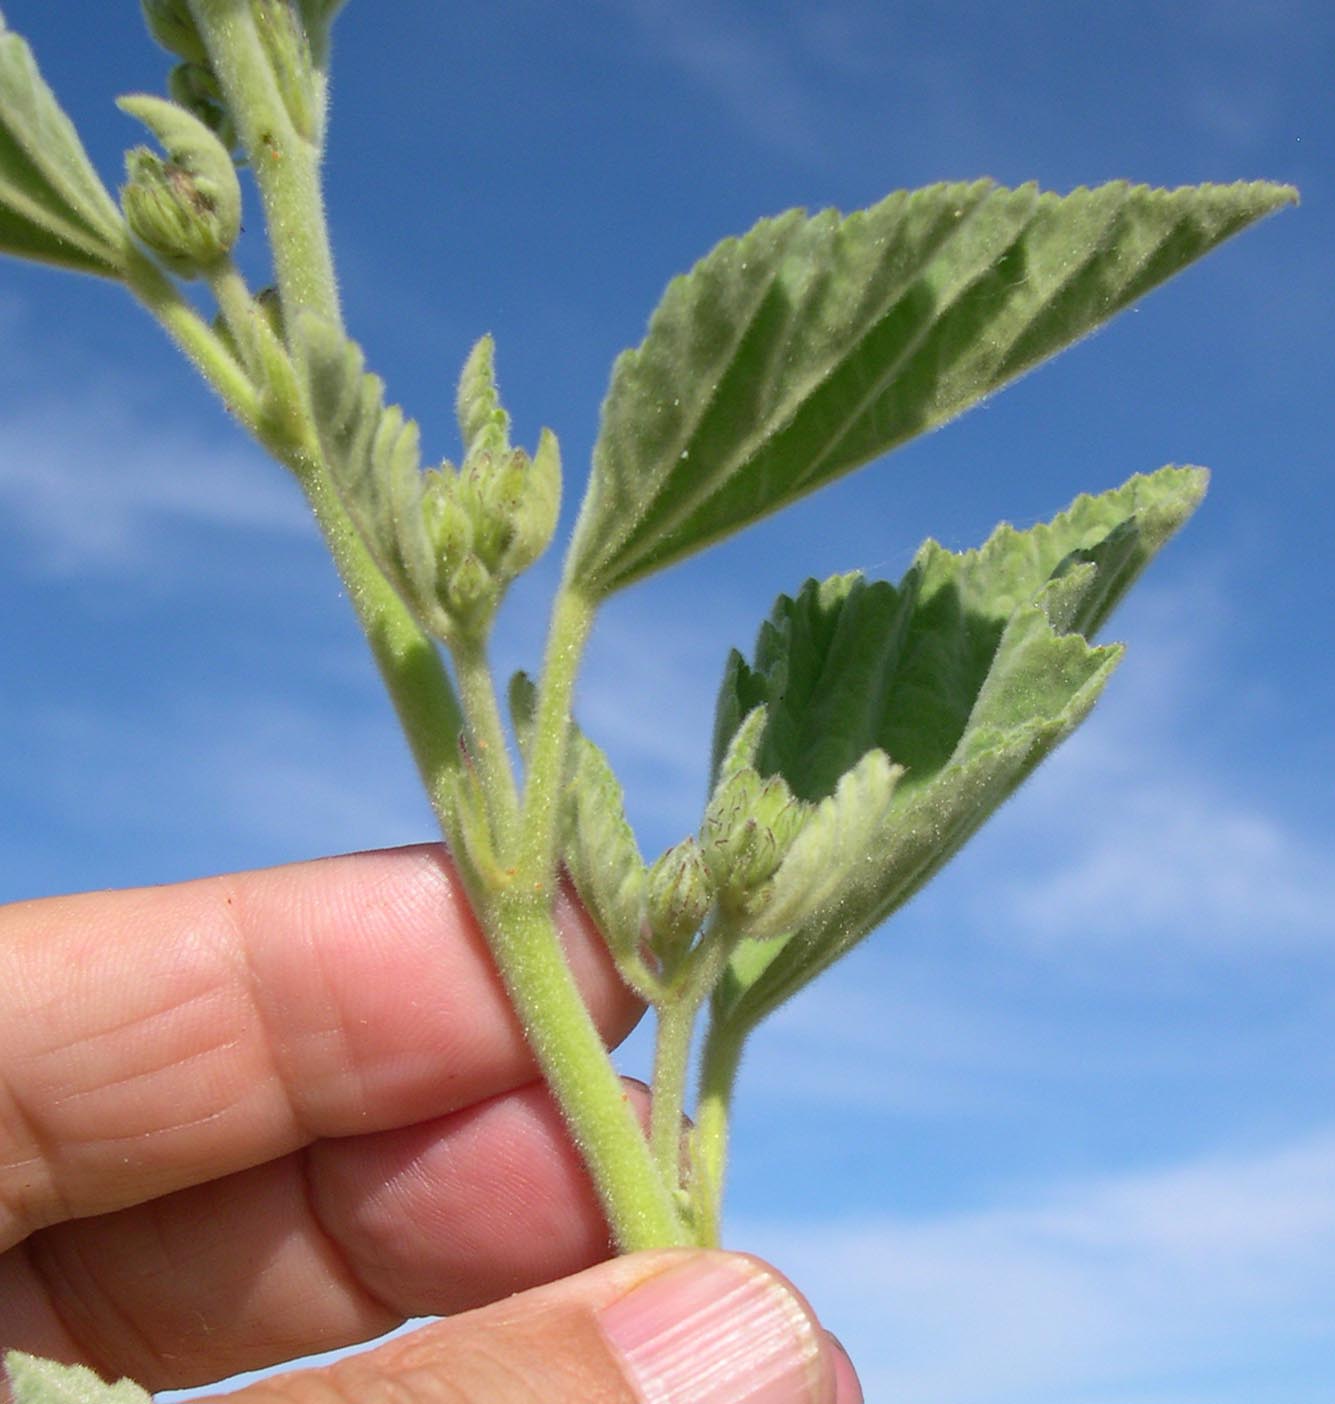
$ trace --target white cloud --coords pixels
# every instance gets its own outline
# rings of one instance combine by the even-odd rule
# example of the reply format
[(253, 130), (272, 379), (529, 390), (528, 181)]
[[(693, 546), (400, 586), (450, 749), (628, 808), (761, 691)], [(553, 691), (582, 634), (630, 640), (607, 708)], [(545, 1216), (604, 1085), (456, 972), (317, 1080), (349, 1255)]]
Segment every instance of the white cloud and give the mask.
[(145, 852), (242, 848), (286, 860), (352, 849), (420, 841), (435, 837), (434, 825), (403, 744), (381, 708), (359, 718), (343, 707), (331, 714), (305, 704), (305, 697), (276, 690), (263, 695), (175, 696), (153, 715), (131, 715), (105, 707), (53, 705), (21, 723), (32, 753), (40, 757), (44, 798), (56, 812), (87, 816), (94, 825), (114, 821), (118, 836), (135, 835)]
[(1171, 590), (1143, 588), (1116, 634), (1130, 639), (1129, 655), (1091, 721), (1046, 764), (983, 842), (998, 876), (990, 876), (974, 908), (990, 928), (1032, 945), (1071, 950), (1167, 942), (1181, 949), (1247, 952), (1277, 948), (1319, 950), (1335, 935), (1335, 875), (1322, 837), (1305, 830), (1303, 818), (1258, 799), (1250, 781), (1266, 763), (1264, 755), (1230, 755), (1219, 746), (1204, 746), (1191, 734), (1204, 716), (1210, 725), (1243, 722), (1257, 683), (1240, 673), (1241, 661), (1229, 656), (1230, 628), (1240, 609), (1209, 573)]
[(766, 145), (802, 159), (818, 158), (823, 147), (816, 134), (816, 115), (799, 65), (781, 43), (783, 31), (768, 25), (732, 22), (716, 7), (659, 0), (619, 0), (610, 7), (627, 11), (649, 38), (655, 55), (677, 65), (728, 110), (741, 128)]
[(32, 402), (15, 414), (8, 405), (0, 419), (0, 507), (22, 540), (24, 555), (39, 571), (63, 575), (90, 572), (126, 572), (162, 562), (161, 544), (172, 526), (210, 526), (249, 531), (310, 534), (313, 529), (298, 488), (225, 424), (208, 438), (178, 424), (148, 424), (146, 409), (134, 407), (105, 387), (92, 387), (77, 397)]
[(1314, 1365), (1335, 1343), (1335, 1138), (1335, 1129), (1261, 1155), (1211, 1158), (1154, 1173), (1100, 1179), (1058, 1188), (1041, 1201), (915, 1220), (889, 1219), (792, 1225), (737, 1223), (735, 1240), (770, 1256), (799, 1282), (859, 1362), (870, 1399), (911, 1400), (918, 1404), (1014, 1404), (1044, 1397), (1138, 1404), (1171, 1383), (1174, 1400), (1209, 1395), (1216, 1402), (1281, 1396), (1228, 1389), (1226, 1375), (1255, 1384), (1272, 1362), (1313, 1360), (1310, 1389), (1284, 1393), (1291, 1404), (1317, 1404), (1330, 1377)]
[(1085, 848), (1057, 871), (1035, 872), (1009, 885), (1010, 921), (1037, 941), (1117, 941), (1171, 938), (1191, 945), (1266, 947), (1316, 944), (1335, 933), (1335, 875), (1328, 860), (1278, 817), (1233, 801), (1192, 776), (1124, 786), (1099, 795)]

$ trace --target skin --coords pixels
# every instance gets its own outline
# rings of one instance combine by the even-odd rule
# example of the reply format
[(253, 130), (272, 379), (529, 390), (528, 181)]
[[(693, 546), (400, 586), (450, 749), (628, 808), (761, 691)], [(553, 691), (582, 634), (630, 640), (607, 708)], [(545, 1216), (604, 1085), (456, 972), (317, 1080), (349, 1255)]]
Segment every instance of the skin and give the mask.
[[(329, 1392), (464, 1401), (639, 1399), (593, 1322), (598, 1308), (684, 1256), (648, 1253), (609, 1262), (608, 1230), (581, 1166), (539, 1078), (448, 860), (438, 847), (422, 845), (150, 889), (43, 899), (0, 908), (0, 1340), (1, 1344), (135, 1378), (151, 1390), (185, 1387), (374, 1337), (416, 1315), (451, 1317), (320, 1376), (301, 1371), (244, 1393), (312, 1400)], [(643, 1011), (618, 978), (588, 918), (563, 894), (558, 915), (569, 959), (598, 1027), (610, 1045), (625, 1037)], [(857, 1401), (846, 1360), (825, 1344), (817, 1400)]]

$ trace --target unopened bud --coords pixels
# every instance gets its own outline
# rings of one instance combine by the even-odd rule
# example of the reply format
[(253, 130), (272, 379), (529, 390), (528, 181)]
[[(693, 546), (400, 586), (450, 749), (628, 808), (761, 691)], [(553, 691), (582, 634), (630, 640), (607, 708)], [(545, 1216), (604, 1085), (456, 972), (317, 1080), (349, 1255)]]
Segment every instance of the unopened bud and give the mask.
[(456, 413), (465, 452), (465, 461), (481, 451), (502, 452), (508, 449), (509, 417), (500, 404), (494, 372), (494, 340), (489, 334), (479, 339), (472, 349), (461, 372), (456, 401)]
[(561, 475), (559, 447), (555, 435), (545, 429), (541, 432), (536, 453), (530, 461), (525, 455), (524, 471), (517, 498), (510, 512), (511, 537), (502, 567), (508, 575), (516, 575), (532, 564), (549, 545), (555, 531), (560, 509)]
[(715, 897), (715, 885), (697, 841), (691, 836), (663, 853), (648, 871), (646, 889), (646, 912), (652, 949), (669, 964), (686, 951), (709, 911)]
[(438, 563), (447, 573), (474, 548), (474, 530), (472, 517), (458, 501), (455, 490), (456, 479), (452, 467), (445, 465), (439, 469), (428, 470), (424, 476), (422, 501), (425, 526)]
[(703, 859), (717, 886), (724, 905), (741, 914), (749, 913), (758, 900), (763, 900), (764, 889), (779, 867), (805, 821), (810, 809), (795, 799), (785, 781), (777, 775), (764, 779), (749, 765), (732, 772), (716, 790), (707, 807), (701, 831)]
[(490, 618), (499, 600), (500, 591), (493, 577), (474, 551), (468, 551), (449, 573), (445, 587), (445, 597), (442, 602), (449, 614), (466, 627), (476, 627)]
[(232, 160), (218, 138), (197, 118), (173, 102), (143, 94), (118, 99), (121, 109), (143, 122), (161, 141), (169, 159), (165, 161), (146, 148), (134, 148), (126, 154), (127, 183), (122, 190), (122, 206), (131, 229), (140, 240), (164, 258), (182, 276), (193, 277), (219, 262), (230, 251), (240, 231), (241, 192)]

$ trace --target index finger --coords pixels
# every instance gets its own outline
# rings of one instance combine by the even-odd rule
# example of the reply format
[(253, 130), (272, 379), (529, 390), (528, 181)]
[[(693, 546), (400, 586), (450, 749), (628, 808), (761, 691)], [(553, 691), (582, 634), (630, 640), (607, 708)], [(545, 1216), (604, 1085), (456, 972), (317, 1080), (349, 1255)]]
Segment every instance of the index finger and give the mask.
[[(318, 1139), (386, 1129), (437, 1117), (531, 1081), (537, 1072), (449, 858), (435, 845), (360, 854), (168, 887), (47, 899), (0, 908), (0, 1252), (47, 1223), (114, 1210), (265, 1162)], [(573, 902), (558, 898), (558, 921), (575, 976), (604, 1038), (616, 1042), (633, 1026), (640, 1008), (618, 978), (597, 932)]]

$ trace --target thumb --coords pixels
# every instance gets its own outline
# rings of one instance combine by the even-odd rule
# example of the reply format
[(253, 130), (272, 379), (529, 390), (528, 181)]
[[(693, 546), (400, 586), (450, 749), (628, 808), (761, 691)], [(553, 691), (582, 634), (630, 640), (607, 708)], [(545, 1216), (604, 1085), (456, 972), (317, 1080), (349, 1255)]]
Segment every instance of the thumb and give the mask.
[(749, 1256), (702, 1250), (672, 1250), (619, 1258), (560, 1281), (433, 1324), (331, 1366), (274, 1377), (230, 1395), (233, 1404), (518, 1404), (834, 1404), (863, 1404), (853, 1370), (797, 1291), (770, 1267)]

